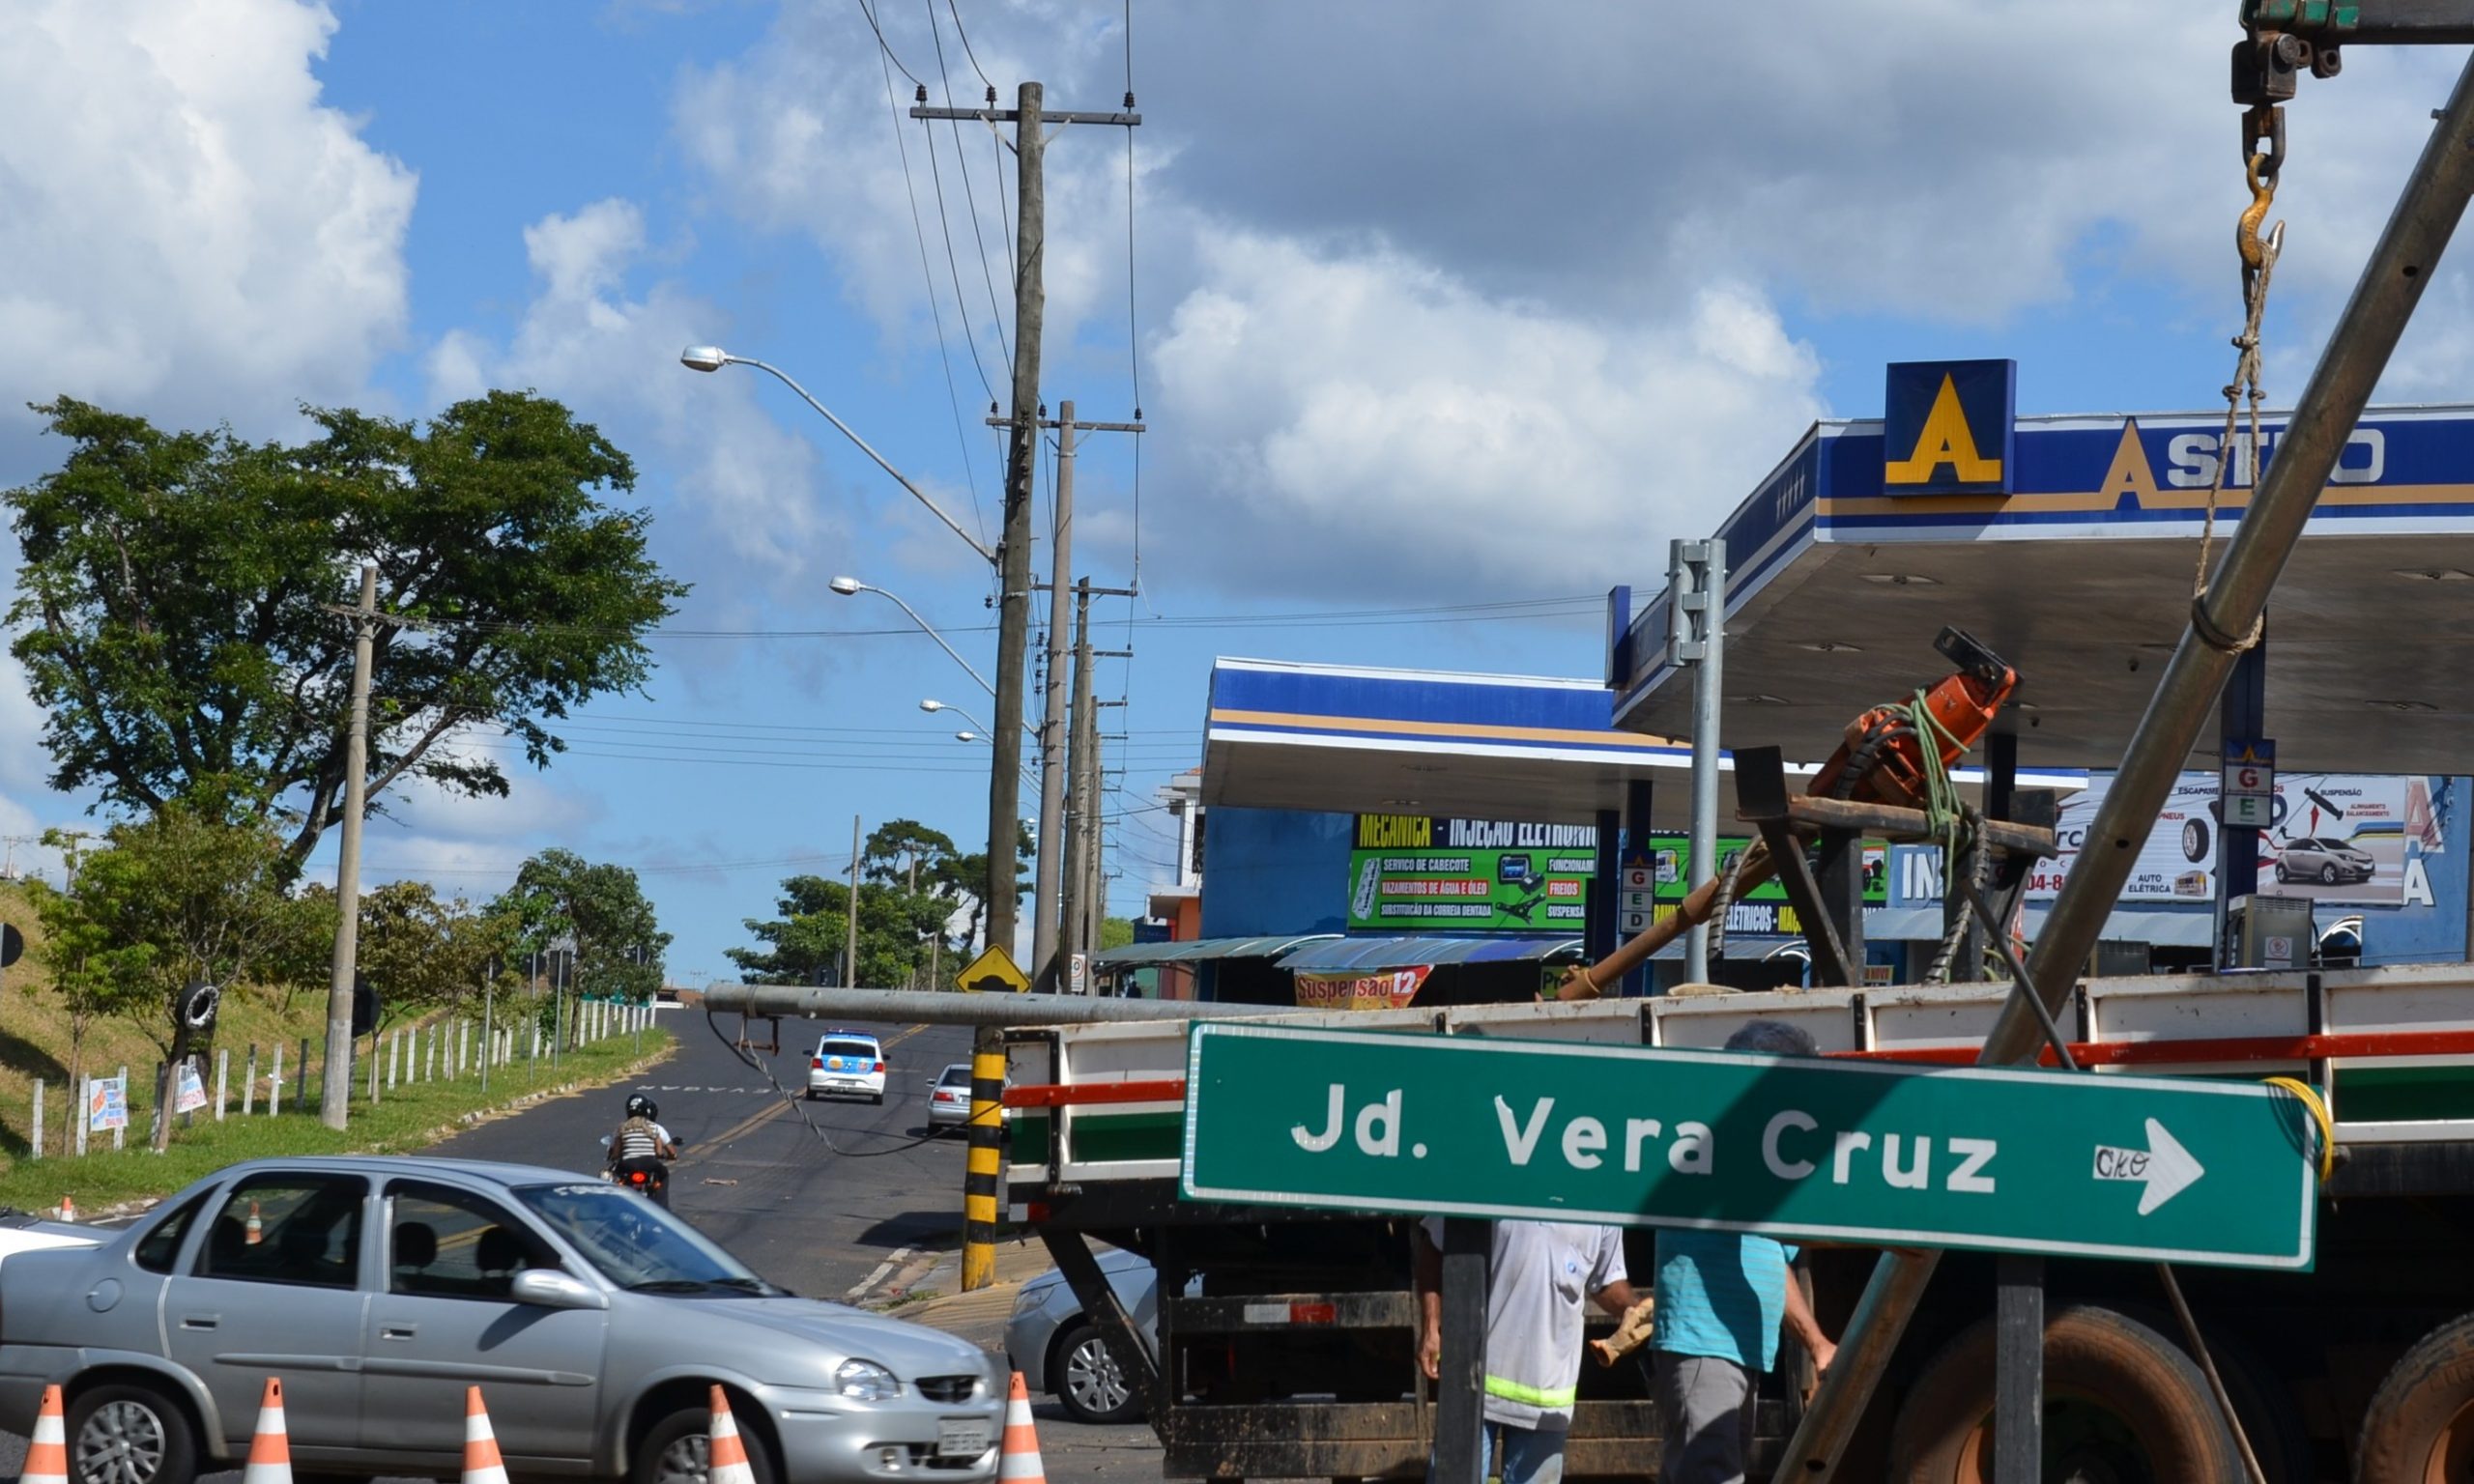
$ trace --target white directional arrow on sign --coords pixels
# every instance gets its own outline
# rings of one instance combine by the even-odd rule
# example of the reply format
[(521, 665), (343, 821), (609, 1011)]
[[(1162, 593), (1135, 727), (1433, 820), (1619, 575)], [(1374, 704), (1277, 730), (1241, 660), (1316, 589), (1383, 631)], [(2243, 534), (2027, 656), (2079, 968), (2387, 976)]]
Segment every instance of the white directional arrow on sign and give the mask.
[(2098, 1180), (2144, 1182), (2145, 1186), (2137, 1210), (2144, 1217), (2201, 1178), (2205, 1169), (2154, 1117), (2144, 1121), (2149, 1148), (2138, 1151), (2108, 1146), (2096, 1146), (2093, 1173)]

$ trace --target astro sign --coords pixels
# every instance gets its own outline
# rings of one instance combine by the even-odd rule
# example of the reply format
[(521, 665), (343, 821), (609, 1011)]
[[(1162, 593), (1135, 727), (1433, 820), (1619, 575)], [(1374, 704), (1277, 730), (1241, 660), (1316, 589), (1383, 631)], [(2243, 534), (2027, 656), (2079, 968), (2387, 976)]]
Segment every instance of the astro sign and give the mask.
[(2014, 487), (2016, 361), (2004, 359), (1888, 364), (1884, 397), (1883, 487), (1887, 495), (2007, 495)]

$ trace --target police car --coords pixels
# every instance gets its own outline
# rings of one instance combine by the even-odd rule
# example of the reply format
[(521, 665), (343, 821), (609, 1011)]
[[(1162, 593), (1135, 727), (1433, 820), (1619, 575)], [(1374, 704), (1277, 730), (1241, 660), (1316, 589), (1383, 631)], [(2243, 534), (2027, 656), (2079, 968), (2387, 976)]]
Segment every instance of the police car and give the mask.
[(886, 1063), (878, 1039), (870, 1033), (843, 1030), (828, 1030), (822, 1036), (811, 1059), (806, 1094), (810, 1100), (828, 1096), (868, 1098), (872, 1102), (882, 1104), (886, 1083)]

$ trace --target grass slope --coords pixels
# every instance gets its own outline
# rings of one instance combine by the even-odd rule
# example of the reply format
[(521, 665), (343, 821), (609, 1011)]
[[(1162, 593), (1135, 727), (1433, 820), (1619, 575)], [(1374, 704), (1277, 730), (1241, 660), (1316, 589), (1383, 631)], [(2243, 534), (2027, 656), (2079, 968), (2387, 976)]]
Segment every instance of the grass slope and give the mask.
[[(18, 927), (28, 939), (27, 955), (0, 978), (0, 1205), (48, 1210), (70, 1195), (84, 1215), (123, 1202), (161, 1195), (237, 1160), (266, 1156), (355, 1152), (401, 1153), (422, 1147), (468, 1115), (506, 1105), (555, 1085), (606, 1083), (669, 1050), (671, 1037), (648, 1029), (639, 1053), (633, 1037), (619, 1036), (561, 1057), (555, 1074), (548, 1060), (493, 1069), (486, 1096), (472, 1070), (457, 1079), (401, 1083), (369, 1104), (363, 1062), (346, 1130), (329, 1130), (315, 1118), (324, 1030), (323, 995), (228, 994), (218, 1018), (216, 1045), (231, 1052), (229, 1096), (224, 1122), (215, 1122), (210, 1104), (175, 1129), (166, 1155), (146, 1150), (160, 1046), (134, 1020), (99, 1020), (87, 1030), (80, 1059), (87, 1075), (108, 1075), (124, 1063), (129, 1068), (130, 1121), (124, 1150), (111, 1151), (109, 1133), (90, 1133), (88, 1156), (63, 1157), (64, 1135), (73, 1129), (67, 1020), (40, 959), (41, 929), (22, 887), (0, 882), (0, 919)], [(265, 1077), (277, 1043), (286, 1048), (282, 1112), (264, 1115)], [(257, 1116), (241, 1118), (241, 1082), (251, 1043), (260, 1054)], [(45, 1082), (44, 1147), (42, 1158), (29, 1157), (33, 1087)], [(296, 1099), (295, 1065), (302, 1038), (311, 1041), (312, 1075), (306, 1108)], [(215, 1085), (212, 1054), (204, 1062), (209, 1097)]]

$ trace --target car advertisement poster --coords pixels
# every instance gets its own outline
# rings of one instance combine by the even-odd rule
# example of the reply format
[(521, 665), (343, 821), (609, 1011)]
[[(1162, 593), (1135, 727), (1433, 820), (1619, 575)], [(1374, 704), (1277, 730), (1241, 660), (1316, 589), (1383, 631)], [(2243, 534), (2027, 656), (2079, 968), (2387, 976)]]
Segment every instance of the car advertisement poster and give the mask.
[(1404, 1008), (1410, 1004), (1431, 971), (1431, 966), (1420, 965), (1401, 969), (1357, 974), (1339, 973), (1330, 974), (1299, 972), (1294, 975), (1296, 1003), (1300, 1009), (1356, 1012)]
[(1356, 815), (1348, 880), (1348, 928), (1404, 933), (1581, 933), (1586, 924), (1589, 884), (1596, 870), (1596, 826), (1389, 814)]
[[(2404, 899), (2406, 840), (2410, 833), (2425, 854), (2436, 853), (2443, 843), (2427, 779), (2416, 775), (2393, 776), (2280, 773), (2269, 813), (2273, 823), (2258, 835), (2260, 890), (2334, 902), (2395, 905)], [(2179, 776), (2137, 857), (2122, 900), (2203, 902), (2214, 899), (2223, 834), (2216, 774), (2193, 771)], [(2058, 857), (2040, 866), (2030, 877), (2028, 894), (2031, 900), (2051, 899), (2066, 877), (2107, 791), (2109, 780), (2100, 777), (2062, 803), (2057, 830)]]

